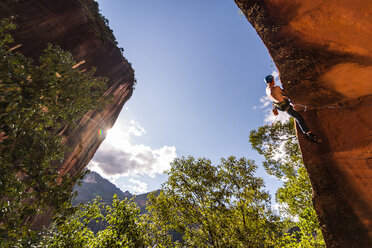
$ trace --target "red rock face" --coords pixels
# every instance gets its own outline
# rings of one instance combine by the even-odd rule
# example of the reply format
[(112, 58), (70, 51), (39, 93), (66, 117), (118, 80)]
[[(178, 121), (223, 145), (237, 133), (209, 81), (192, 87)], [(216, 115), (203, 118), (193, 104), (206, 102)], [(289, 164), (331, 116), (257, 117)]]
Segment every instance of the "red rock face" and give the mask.
[[(87, 0), (33, 0), (15, 1), (7, 0), (0, 3), (0, 18), (14, 16), (14, 20), (18, 27), (14, 34), (15, 44), (24, 44), (20, 50), (25, 56), (37, 58), (48, 43), (59, 45), (63, 49), (71, 52), (76, 62), (86, 60), (78, 69), (97, 67), (95, 76), (102, 76), (108, 78), (108, 91), (104, 94), (111, 94), (114, 98), (112, 103), (108, 105), (100, 112), (95, 111), (86, 114), (79, 122), (76, 129), (65, 128), (62, 133), (67, 136), (65, 141), (71, 149), (65, 156), (65, 160), (60, 168), (62, 174), (69, 173), (76, 175), (83, 171), (104, 139), (100, 132), (112, 127), (124, 104), (132, 95), (134, 83), (134, 72), (127, 60), (123, 57), (120, 51), (102, 24), (102, 20), (98, 20), (87, 7), (93, 1)], [(51, 222), (51, 213), (35, 217), (34, 227), (38, 228)]]
[(372, 76), (372, 0), (341, 0), (333, 1), (311, 0), (235, 0), (267, 47), (278, 68), (283, 86), (294, 103), (310, 107), (308, 111), (302, 113), (310, 127), (325, 141), (320, 145), (308, 142), (302, 134), (298, 135), (304, 162), (309, 174), (314, 190), (314, 203), (326, 242), (327, 247), (372, 247), (372, 86), (371, 80)]

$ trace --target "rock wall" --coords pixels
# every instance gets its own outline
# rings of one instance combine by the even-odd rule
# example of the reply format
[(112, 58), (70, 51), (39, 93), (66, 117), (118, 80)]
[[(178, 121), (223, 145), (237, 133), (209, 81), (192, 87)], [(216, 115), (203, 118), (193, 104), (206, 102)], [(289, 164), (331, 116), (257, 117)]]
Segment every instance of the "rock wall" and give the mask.
[[(0, 3), (0, 18), (13, 16), (15, 22), (18, 26), (14, 33), (15, 44), (24, 45), (19, 49), (25, 56), (37, 58), (48, 43), (59, 45), (63, 49), (71, 52), (76, 62), (86, 61), (78, 68), (82, 70), (86, 68), (97, 67), (95, 76), (102, 76), (108, 78), (108, 89), (105, 94), (113, 95), (113, 102), (104, 107), (102, 111), (88, 112), (79, 122), (76, 129), (66, 128), (60, 132), (66, 136), (65, 142), (70, 149), (65, 155), (65, 159), (60, 168), (61, 174), (70, 173), (74, 176), (83, 171), (104, 139), (104, 130), (111, 128), (116, 120), (124, 104), (132, 95), (134, 83), (134, 71), (117, 46), (111, 32), (99, 15), (92, 0), (24, 0), (20, 1), (6, 0)], [(39, 228), (50, 223), (52, 212), (34, 218), (34, 227)]]
[(372, 93), (372, 1), (364, 0), (235, 0), (268, 49), (280, 73), (280, 78), (284, 88), (303, 115), (312, 130), (324, 140), (322, 144), (311, 143), (298, 132), (303, 159), (311, 180), (314, 191), (313, 199), (327, 247), (372, 247)]

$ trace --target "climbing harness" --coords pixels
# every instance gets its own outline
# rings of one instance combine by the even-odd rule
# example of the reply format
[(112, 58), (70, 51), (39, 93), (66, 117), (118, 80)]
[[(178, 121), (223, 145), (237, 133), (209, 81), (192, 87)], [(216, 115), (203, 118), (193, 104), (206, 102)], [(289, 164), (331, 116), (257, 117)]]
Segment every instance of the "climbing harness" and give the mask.
[(282, 111), (287, 111), (290, 107), (290, 102), (287, 98), (287, 100), (285, 100), (281, 102), (273, 102), (274, 109), (275, 108), (276, 108)]

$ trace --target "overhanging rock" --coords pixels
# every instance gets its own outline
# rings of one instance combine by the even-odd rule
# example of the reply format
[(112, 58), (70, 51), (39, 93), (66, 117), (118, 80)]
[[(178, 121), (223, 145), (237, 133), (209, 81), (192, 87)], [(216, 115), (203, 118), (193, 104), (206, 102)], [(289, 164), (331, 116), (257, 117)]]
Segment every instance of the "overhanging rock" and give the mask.
[(307, 111), (302, 113), (311, 129), (325, 141), (320, 145), (311, 143), (299, 134), (299, 139), (304, 162), (310, 177), (314, 192), (314, 202), (327, 247), (372, 247), (372, 86), (371, 80), (372, 76), (372, 0), (337, 0), (332, 1), (316, 0), (234, 0), (256, 30), (268, 49), (279, 71), (282, 84), (294, 103), (303, 106), (308, 106)]

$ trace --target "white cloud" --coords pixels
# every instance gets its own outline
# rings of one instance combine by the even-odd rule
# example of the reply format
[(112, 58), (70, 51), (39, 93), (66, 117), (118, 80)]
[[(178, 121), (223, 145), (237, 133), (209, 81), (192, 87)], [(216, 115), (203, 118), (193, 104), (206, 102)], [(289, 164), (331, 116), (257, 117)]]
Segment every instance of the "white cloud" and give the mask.
[(265, 108), (271, 104), (272, 102), (270, 98), (268, 98), (270, 97), (266, 95), (262, 97), (261, 96), (260, 101), (262, 105), (261, 104), (260, 108)]
[(270, 107), (269, 109), (269, 107), (264, 110), (265, 115), (264, 122), (267, 123), (273, 123), (275, 121), (279, 121), (284, 122), (288, 121), (290, 117), (287, 113), (282, 111), (278, 111), (278, 116), (275, 116), (272, 112), (272, 108)]
[(254, 110), (259, 109), (263, 109), (270, 105), (272, 102), (269, 97), (265, 95), (266, 96), (262, 96), (259, 100), (261, 104), (258, 106), (254, 106), (253, 108)]
[(280, 205), (279, 203), (276, 203), (272, 205), (272, 210), (276, 212), (277, 213), (279, 213)]
[(264, 119), (264, 123), (272, 123), (275, 121), (280, 121), (285, 122), (290, 119), (289, 118), (288, 114), (284, 112), (278, 110), (279, 114), (276, 118), (272, 112), (272, 102), (270, 98), (266, 95), (264, 96), (262, 96), (259, 100), (261, 104), (260, 106), (254, 106), (253, 109), (263, 109), (264, 115), (265, 115)]
[(132, 120), (127, 122), (116, 123), (114, 127), (110, 130), (108, 132), (106, 139), (96, 153), (94, 157), (89, 165), (89, 169), (93, 170), (99, 173), (103, 176), (112, 180), (114, 180), (121, 176), (146, 175), (153, 177), (157, 174), (161, 174), (165, 170), (170, 169), (170, 164), (177, 156), (175, 146), (164, 146), (158, 149), (155, 149), (143, 144), (134, 144), (133, 137), (139, 137), (146, 134), (145, 130), (137, 121)]
[(273, 78), (277, 81), (279, 79), (279, 75), (278, 71), (274, 70), (276, 71), (273, 71), (271, 75), (275, 77)]
[(129, 186), (129, 188), (130, 188), (136, 193), (134, 194), (139, 194), (143, 193), (148, 192), (147, 183), (143, 182), (140, 181), (132, 178), (130, 178), (129, 181), (130, 182), (133, 184), (135, 184), (135, 186)]
[(281, 216), (281, 218), (286, 219), (290, 219), (295, 222), (297, 222), (299, 221), (299, 217), (298, 215), (294, 216), (288, 214), (287, 210), (289, 207), (287, 203), (274, 203), (276, 204), (272, 205), (272, 209), (273, 211)]

